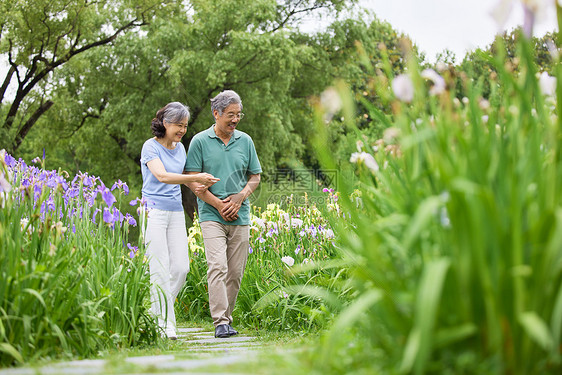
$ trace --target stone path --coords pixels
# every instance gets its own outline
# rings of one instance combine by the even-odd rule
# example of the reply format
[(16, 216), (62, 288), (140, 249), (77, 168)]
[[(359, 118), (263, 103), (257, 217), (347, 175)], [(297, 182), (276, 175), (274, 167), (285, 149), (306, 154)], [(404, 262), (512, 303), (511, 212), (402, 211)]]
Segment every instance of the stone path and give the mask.
[[(256, 337), (240, 335), (224, 339), (214, 338), (214, 332), (204, 330), (200, 328), (178, 328), (178, 346), (182, 347), (182, 351), (175, 354), (170, 354), (147, 356), (129, 357), (116, 364), (114, 360), (108, 359), (80, 360), (52, 364), (41, 367), (23, 367), (0, 370), (0, 375), (37, 375), (82, 374), (86, 375), (117, 374), (123, 375), (142, 374), (146, 375), (155, 374), (192, 374), (205, 375), (205, 368), (228, 365), (243, 361), (250, 361), (256, 357), (262, 347)], [(212, 372), (213, 375), (221, 375), (221, 372)]]

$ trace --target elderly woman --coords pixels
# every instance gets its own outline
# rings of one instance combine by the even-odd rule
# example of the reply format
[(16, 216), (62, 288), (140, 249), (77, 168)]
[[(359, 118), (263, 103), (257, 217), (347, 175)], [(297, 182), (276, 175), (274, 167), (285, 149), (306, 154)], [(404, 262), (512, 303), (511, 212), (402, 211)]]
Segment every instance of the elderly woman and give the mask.
[(164, 333), (169, 339), (177, 339), (174, 302), (185, 281), (186, 276), (189, 271), (188, 244), (185, 219), (182, 205), (180, 184), (198, 183), (201, 188), (210, 186), (220, 180), (207, 173), (201, 173), (189, 175), (182, 174), (186, 161), (186, 151), (180, 139), (185, 135), (190, 114), (188, 107), (178, 102), (173, 102), (158, 110), (150, 128), (155, 136), (144, 143), (141, 154), (141, 168), (143, 180), (142, 195), (147, 205), (148, 212), (145, 239), (151, 277), (151, 309)]

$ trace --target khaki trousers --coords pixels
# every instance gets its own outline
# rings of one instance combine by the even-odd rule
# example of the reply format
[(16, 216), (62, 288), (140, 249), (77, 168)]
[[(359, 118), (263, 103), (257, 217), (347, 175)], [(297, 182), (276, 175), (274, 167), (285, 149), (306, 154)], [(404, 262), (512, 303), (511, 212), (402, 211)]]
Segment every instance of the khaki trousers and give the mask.
[(200, 224), (204, 241), (205, 251), (208, 267), (207, 277), (208, 281), (209, 301), (210, 310), (214, 325), (227, 324), (232, 324), (232, 314), (240, 286), (249, 251), (249, 225), (225, 225), (221, 223), (212, 221), (205, 221)]

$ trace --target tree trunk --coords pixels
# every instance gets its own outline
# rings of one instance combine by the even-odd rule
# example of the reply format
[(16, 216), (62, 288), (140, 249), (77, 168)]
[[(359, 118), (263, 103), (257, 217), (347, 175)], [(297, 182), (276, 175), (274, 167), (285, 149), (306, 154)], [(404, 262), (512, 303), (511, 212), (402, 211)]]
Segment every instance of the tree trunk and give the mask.
[(21, 129), (19, 130), (14, 142), (14, 144), (11, 150), (11, 153), (14, 154), (21, 144), (23, 140), (29, 131), (33, 126), (42, 114), (43, 115), (55, 102), (48, 100), (42, 104), (25, 123)]
[(195, 194), (187, 187), (186, 186), (182, 184), (181, 186), (182, 196), (182, 202), (184, 210), (191, 219), (193, 220), (194, 216), (194, 213), (197, 212), (197, 202)]
[(1, 88), (0, 89), (0, 103), (2, 103), (4, 99), (5, 94), (9, 85), (11, 81), (11, 79), (16, 70), (14, 66), (10, 66), (10, 68), (6, 76), (3, 84)]

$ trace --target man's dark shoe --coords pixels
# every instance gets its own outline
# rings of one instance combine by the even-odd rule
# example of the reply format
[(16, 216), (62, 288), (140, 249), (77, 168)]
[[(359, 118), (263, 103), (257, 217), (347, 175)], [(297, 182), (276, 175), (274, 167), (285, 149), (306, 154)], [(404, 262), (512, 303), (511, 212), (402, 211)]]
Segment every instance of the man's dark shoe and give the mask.
[(227, 324), (221, 324), (215, 327), (215, 337), (218, 338), (226, 338), (230, 336), (229, 329), (229, 325)]
[(238, 334), (238, 332), (230, 325), (228, 325), (228, 330), (229, 336), (233, 336)]

